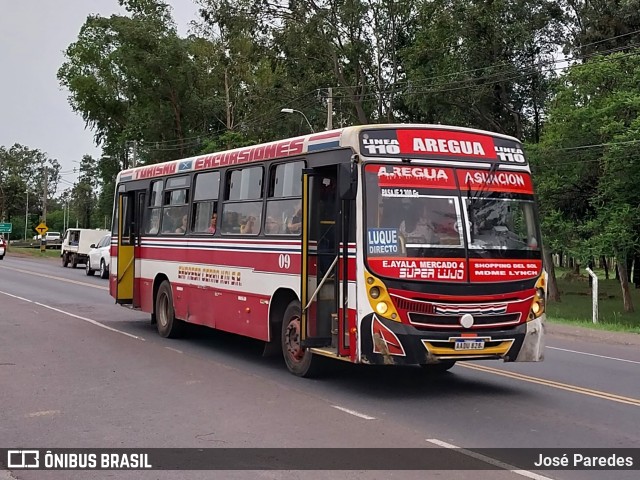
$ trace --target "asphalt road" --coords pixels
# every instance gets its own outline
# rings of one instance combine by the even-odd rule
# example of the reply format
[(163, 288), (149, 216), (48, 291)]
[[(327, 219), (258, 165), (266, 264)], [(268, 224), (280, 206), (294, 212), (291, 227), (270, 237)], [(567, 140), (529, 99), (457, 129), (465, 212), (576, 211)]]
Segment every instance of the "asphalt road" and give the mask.
[[(169, 340), (158, 337), (147, 315), (115, 305), (108, 293), (106, 280), (85, 276), (83, 269), (63, 269), (58, 261), (7, 257), (0, 264), (0, 448), (127, 447), (426, 447), (449, 445), (467, 448), (640, 448), (640, 341), (637, 336), (597, 334), (553, 326), (548, 337), (545, 363), (511, 364), (484, 362), (458, 365), (442, 377), (426, 377), (420, 368), (383, 368), (339, 363), (320, 379), (300, 379), (287, 372), (280, 358), (261, 358), (261, 343), (202, 328), (191, 328), (186, 339)], [(37, 472), (0, 470), (0, 479), (143, 478), (328, 478), (328, 472), (165, 472)], [(523, 474), (504, 471), (480, 471), (378, 472), (352, 471), (339, 473), (340, 478), (523, 478)], [(637, 478), (637, 472), (539, 471), (528, 478), (582, 479)]]

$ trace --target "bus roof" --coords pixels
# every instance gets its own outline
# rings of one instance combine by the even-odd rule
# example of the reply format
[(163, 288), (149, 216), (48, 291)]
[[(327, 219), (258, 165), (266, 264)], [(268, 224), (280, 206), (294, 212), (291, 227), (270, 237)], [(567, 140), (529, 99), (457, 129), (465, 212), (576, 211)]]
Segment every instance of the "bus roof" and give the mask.
[[(440, 132), (445, 139), (435, 141), (456, 142), (477, 140), (480, 144), (490, 138), (502, 139), (507, 145), (521, 145), (516, 138), (497, 133), (463, 127), (429, 124), (373, 124), (346, 127), (329, 131), (321, 132), (223, 151), (200, 155), (182, 159), (123, 170), (119, 172), (117, 182), (130, 181), (207, 169), (211, 168), (255, 162), (301, 155), (312, 152), (350, 147), (359, 150), (365, 147), (368, 139), (362, 140), (360, 134), (363, 130), (379, 132), (381, 137), (374, 135), (376, 144), (383, 144), (391, 142), (399, 143), (397, 139), (390, 138), (394, 133), (419, 131)], [(483, 152), (493, 146), (485, 145), (475, 147), (475, 151)], [(439, 145), (432, 139), (427, 139), (431, 144), (427, 143), (426, 148), (433, 144), (436, 150)], [(378, 155), (387, 155), (385, 151), (381, 150)], [(363, 153), (368, 156), (373, 150)], [(474, 151), (474, 146), (470, 144), (471, 151)], [(415, 143), (416, 138), (409, 139)], [(455, 132), (460, 133), (456, 137)], [(443, 144), (445, 150), (447, 144)]]

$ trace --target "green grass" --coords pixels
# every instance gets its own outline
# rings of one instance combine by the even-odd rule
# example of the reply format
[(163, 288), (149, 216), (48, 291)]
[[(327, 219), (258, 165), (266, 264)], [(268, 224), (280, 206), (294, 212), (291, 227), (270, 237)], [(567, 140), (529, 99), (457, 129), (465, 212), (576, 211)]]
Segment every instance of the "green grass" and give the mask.
[(42, 258), (50, 257), (51, 258), (60, 258), (60, 249), (48, 249), (44, 252), (41, 252), (39, 247), (32, 248), (28, 247), (18, 247), (13, 245), (9, 247), (7, 252), (7, 256), (17, 255), (24, 256), (28, 256)]
[(547, 307), (547, 316), (549, 321), (559, 323), (568, 324), (604, 330), (640, 333), (640, 289), (636, 289), (632, 282), (629, 286), (635, 312), (627, 313), (623, 311), (622, 291), (619, 283), (615, 278), (615, 273), (610, 272), (610, 280), (605, 280), (604, 271), (595, 270), (598, 277), (598, 299), (599, 307), (598, 324), (592, 324), (592, 295), (586, 271), (577, 276), (559, 268), (556, 273), (561, 299), (558, 303), (550, 302)]

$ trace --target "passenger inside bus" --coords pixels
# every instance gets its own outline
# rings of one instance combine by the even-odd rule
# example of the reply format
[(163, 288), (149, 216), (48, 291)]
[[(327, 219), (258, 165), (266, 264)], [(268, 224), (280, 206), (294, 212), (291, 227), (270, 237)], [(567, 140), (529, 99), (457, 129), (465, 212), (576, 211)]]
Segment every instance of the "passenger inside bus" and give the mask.
[(147, 232), (149, 234), (157, 234), (159, 230), (159, 221), (160, 219), (159, 214), (159, 210), (154, 210), (151, 215), (149, 228)]
[(259, 229), (259, 225), (257, 223), (257, 215), (249, 214), (246, 221), (240, 228), (240, 234), (257, 234)]
[(213, 212), (210, 222), (210, 225), (208, 229), (207, 230), (208, 233), (215, 234), (217, 225), (217, 213), (215, 212)]
[(298, 234), (301, 232), (302, 210), (301, 203), (298, 203), (294, 210), (293, 215), (289, 219), (287, 223), (287, 233)]
[(177, 229), (176, 227), (175, 233), (185, 233), (187, 228), (188, 219), (188, 215), (183, 215), (181, 224)]
[(401, 222), (399, 229), (401, 234), (406, 238), (408, 243), (415, 243), (434, 244), (438, 243), (438, 239), (429, 217), (429, 209), (427, 205), (423, 205), (417, 220), (414, 215), (410, 215)]
[(280, 223), (271, 216), (268, 216), (265, 221), (265, 232), (268, 234), (276, 234), (280, 233)]

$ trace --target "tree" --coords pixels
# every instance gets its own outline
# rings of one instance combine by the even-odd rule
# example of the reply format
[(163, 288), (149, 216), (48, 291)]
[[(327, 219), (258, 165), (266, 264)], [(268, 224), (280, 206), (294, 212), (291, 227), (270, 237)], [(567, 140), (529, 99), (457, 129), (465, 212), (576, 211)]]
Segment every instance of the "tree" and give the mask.
[(54, 198), (60, 176), (60, 166), (57, 160), (49, 158), (46, 153), (18, 144), (8, 148), (0, 145), (0, 219), (4, 218), (10, 221), (13, 216), (24, 216), (26, 208), (26, 202), (27, 190), (29, 194), (29, 211), (43, 213), (44, 207), (44, 198), (45, 174), (47, 178), (47, 199)]
[(94, 130), (96, 142), (104, 144), (104, 149), (109, 155), (121, 157), (123, 169), (129, 166), (128, 157), (121, 153), (131, 149), (134, 141), (139, 141), (141, 163), (166, 160), (190, 155), (199, 150), (201, 143), (197, 136), (213, 128), (214, 113), (202, 110), (202, 98), (207, 96), (206, 92), (199, 91), (199, 75), (207, 75), (206, 71), (198, 70), (192, 48), (196, 42), (178, 36), (167, 4), (159, 0), (120, 0), (131, 16), (112, 15), (111, 17), (89, 16), (81, 29), (78, 39), (68, 47), (65, 53), (67, 59), (58, 71), (58, 80), (70, 93), (69, 100), (74, 110), (81, 114), (87, 125)]
[(402, 51), (403, 63), (407, 73), (406, 104), (413, 119), (431, 123), (446, 123), (481, 128), (537, 141), (542, 120), (542, 105), (547, 98), (554, 54), (560, 41), (562, 12), (556, 1), (535, 1), (525, 0), (514, 2), (503, 0), (484, 1), (464, 0), (437, 0), (430, 2), (420, 2), (411, 41)]
[(637, 45), (640, 40), (640, 0), (565, 0), (570, 34), (565, 48), (567, 52), (571, 52), (578, 58), (587, 58), (595, 54), (609, 53), (622, 50)]
[(640, 156), (636, 147), (640, 140), (640, 91), (636, 88), (640, 81), (640, 51), (636, 49), (635, 54), (621, 53), (591, 59), (582, 64), (573, 65), (561, 79), (542, 137), (540, 155), (545, 159), (539, 166), (541, 171), (539, 192), (547, 203), (547, 211), (555, 208), (563, 220), (569, 222), (572, 232), (571, 243), (578, 246), (584, 258), (615, 255), (620, 277), (625, 312), (634, 311), (629, 293), (626, 260), (637, 249), (640, 230), (640, 192), (637, 187), (640, 183)]
[(84, 155), (81, 161), (80, 168), (80, 174), (78, 180), (74, 185), (71, 192), (71, 201), (77, 216), (81, 228), (93, 228), (98, 222), (93, 218), (97, 201), (96, 190), (98, 186), (96, 173), (97, 167), (95, 160), (89, 155)]

